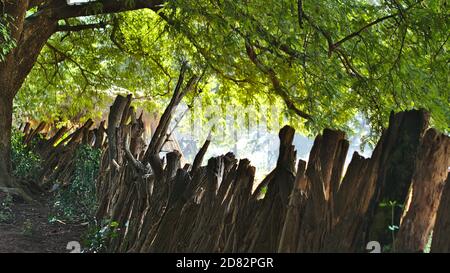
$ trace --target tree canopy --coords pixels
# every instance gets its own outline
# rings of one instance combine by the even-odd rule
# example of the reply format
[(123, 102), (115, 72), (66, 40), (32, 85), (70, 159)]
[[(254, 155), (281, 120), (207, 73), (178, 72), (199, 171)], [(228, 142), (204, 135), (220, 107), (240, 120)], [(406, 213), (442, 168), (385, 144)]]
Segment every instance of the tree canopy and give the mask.
[[(174, 0), (166, 2), (156, 13), (146, 9), (114, 14), (87, 16), (60, 20), (60, 30), (47, 43), (15, 101), (16, 114), (64, 120), (84, 111), (98, 115), (108, 90), (132, 92), (139, 98), (138, 102), (148, 108), (158, 109), (160, 103), (167, 100), (174, 86), (181, 63), (187, 61), (190, 65), (190, 73), (202, 76), (197, 90), (185, 102), (190, 103), (196, 98), (201, 104), (222, 107), (214, 115), (241, 114), (244, 109), (254, 109), (252, 118), (270, 118), (270, 107), (276, 107), (292, 125), (305, 132), (316, 133), (326, 127), (341, 129), (349, 132), (358, 115), (369, 120), (376, 136), (386, 124), (390, 112), (414, 108), (424, 108), (431, 112), (433, 125), (448, 133), (450, 121), (448, 31), (450, 24), (447, 1), (443, 0), (371, 0), (309, 1), (293, 0), (271, 1)], [(95, 3), (91, 8), (102, 10), (102, 3)], [(233, 105), (232, 109), (225, 110), (225, 105)], [(0, 33), (5, 36), (5, 32), (0, 27)]]

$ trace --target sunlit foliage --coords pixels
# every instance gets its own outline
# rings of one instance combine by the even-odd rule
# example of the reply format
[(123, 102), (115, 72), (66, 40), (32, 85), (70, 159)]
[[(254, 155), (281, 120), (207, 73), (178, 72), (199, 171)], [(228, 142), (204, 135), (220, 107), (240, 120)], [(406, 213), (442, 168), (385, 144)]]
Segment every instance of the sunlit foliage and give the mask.
[[(195, 107), (191, 110), (192, 117), (205, 119), (218, 118), (217, 122), (225, 122), (225, 115), (251, 118), (257, 120), (275, 118), (264, 110), (275, 107), (281, 115), (277, 118), (311, 134), (316, 133), (325, 127), (339, 128), (350, 132), (358, 114), (368, 119), (376, 136), (386, 124), (390, 112), (414, 108), (425, 108), (431, 112), (433, 125), (448, 133), (450, 121), (448, 31), (450, 24), (448, 3), (444, 0), (413, 1), (409, 0), (346, 0), (308, 1), (288, 0), (276, 1), (172, 0), (157, 14), (148, 10), (143, 10), (113, 15), (72, 19), (64, 23), (73, 24), (98, 23), (104, 27), (78, 32), (62, 32), (54, 35), (45, 48), (16, 101), (16, 114), (61, 120), (73, 117), (83, 111), (99, 115), (106, 103), (107, 91), (132, 92), (138, 98), (137, 102), (149, 109), (161, 109), (175, 86), (181, 62), (187, 60), (191, 67), (190, 73), (202, 76), (196, 91), (187, 96), (186, 104), (193, 105), (195, 100), (204, 107), (211, 105), (218, 109), (207, 113)], [(300, 117), (299, 112), (308, 115), (308, 119)]]

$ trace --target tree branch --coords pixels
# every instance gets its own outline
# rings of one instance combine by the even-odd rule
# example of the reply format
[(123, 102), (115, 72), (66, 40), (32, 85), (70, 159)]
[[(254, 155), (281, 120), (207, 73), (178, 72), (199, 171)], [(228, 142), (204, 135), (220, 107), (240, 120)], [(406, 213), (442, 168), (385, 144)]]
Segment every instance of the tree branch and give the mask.
[(124, 146), (125, 154), (128, 160), (132, 165), (136, 171), (142, 175), (143, 175), (147, 174), (149, 170), (144, 166), (144, 164), (135, 158), (134, 157), (130, 150), (130, 138), (128, 134), (125, 137), (125, 144)]
[(191, 90), (198, 78), (196, 75), (192, 76), (188, 81), (183, 89), (182, 88), (183, 83), (185, 74), (188, 68), (188, 65), (185, 61), (181, 66), (178, 81), (171, 99), (162, 116), (149, 144), (143, 160), (144, 164), (148, 163), (152, 156), (153, 155), (158, 155), (164, 143), (169, 125), (171, 121), (173, 113), (184, 96)]
[(58, 25), (56, 29), (57, 32), (75, 32), (90, 29), (101, 29), (106, 28), (107, 24), (105, 22), (102, 22), (98, 23), (89, 24), (79, 25)]
[(382, 17), (375, 20), (369, 23), (358, 30), (350, 34), (336, 42), (330, 45), (330, 54), (336, 49), (343, 43), (357, 36), (358, 36), (364, 31), (372, 26), (384, 21), (398, 16), (403, 17), (405, 12), (411, 9), (422, 2), (423, 1), (419, 1), (404, 9), (398, 6), (399, 12)]
[(355, 77), (359, 79), (364, 79), (364, 78), (354, 67), (348, 58), (348, 57), (344, 51), (340, 49), (336, 49), (338, 56), (347, 72), (350, 76)]
[(353, 38), (354, 37), (359, 35), (364, 31), (372, 26), (377, 24), (388, 19), (398, 16), (401, 13), (396, 13), (394, 14), (388, 15), (377, 19), (373, 21), (356, 31), (350, 34), (338, 41), (333, 44), (332, 45), (330, 48), (331, 51), (333, 51), (337, 48), (343, 43)]
[(265, 74), (268, 76), (272, 83), (274, 89), (279, 96), (281, 96), (288, 108), (293, 111), (299, 116), (308, 120), (311, 119), (311, 116), (305, 112), (302, 111), (296, 107), (293, 101), (289, 98), (288, 94), (281, 84), (275, 72), (271, 67), (267, 67), (261, 63), (248, 39), (246, 39), (246, 48), (247, 54), (252, 62)]
[(82, 67), (82, 65), (80, 64), (70, 56), (64, 52), (63, 52), (48, 42), (45, 44), (53, 51), (63, 57), (63, 61), (66, 59), (73, 63), (76, 67), (77, 66), (80, 71), (82, 76), (85, 80), (87, 84), (91, 84), (91, 83), (86, 73), (88, 73), (92, 74), (92, 72), (90, 72)]
[(148, 8), (157, 11), (162, 8), (166, 0), (134, 0), (132, 5), (123, 0), (122, 1), (100, 0), (80, 5), (68, 5), (66, 0), (55, 0), (49, 5), (44, 7), (40, 10), (29, 17), (27, 19), (32, 17), (43, 16), (58, 20), (83, 16), (89, 16), (93, 15), (117, 13), (127, 11)]
[(29, 10), (35, 7), (37, 7), (43, 4), (46, 0), (29, 0), (28, 9)]
[(302, 28), (303, 28), (303, 5), (302, 0), (298, 0), (297, 2), (298, 10), (298, 17), (299, 27)]

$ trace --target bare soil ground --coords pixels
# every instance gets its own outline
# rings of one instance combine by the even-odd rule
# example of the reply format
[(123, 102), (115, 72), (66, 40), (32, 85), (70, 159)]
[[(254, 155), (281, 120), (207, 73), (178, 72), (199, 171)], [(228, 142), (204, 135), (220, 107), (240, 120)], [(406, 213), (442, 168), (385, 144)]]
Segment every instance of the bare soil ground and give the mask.
[[(73, 241), (80, 241), (82, 236), (86, 229), (85, 226), (78, 224), (65, 224), (58, 222), (50, 223), (49, 218), (51, 210), (46, 200), (40, 200), (39, 204), (29, 204), (21, 202), (13, 202), (11, 207), (12, 211), (12, 218), (8, 221), (0, 222), (0, 253), (66, 253), (71, 252), (66, 249), (68, 242)], [(0, 193), (0, 201), (4, 200), (6, 194)]]

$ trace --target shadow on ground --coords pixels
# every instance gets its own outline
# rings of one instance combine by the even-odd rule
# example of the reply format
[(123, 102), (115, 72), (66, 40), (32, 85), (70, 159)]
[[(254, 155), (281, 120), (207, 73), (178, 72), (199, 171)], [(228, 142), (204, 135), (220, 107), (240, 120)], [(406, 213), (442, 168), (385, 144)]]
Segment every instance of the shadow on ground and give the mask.
[[(31, 204), (16, 202), (11, 203), (11, 216), (9, 220), (0, 222), (0, 253), (66, 253), (71, 252), (66, 249), (67, 243), (71, 241), (79, 241), (86, 228), (85, 226), (78, 224), (66, 224), (59, 222), (49, 223), (50, 208), (43, 199), (39, 204)], [(0, 201), (7, 197), (2, 193), (0, 193)]]

